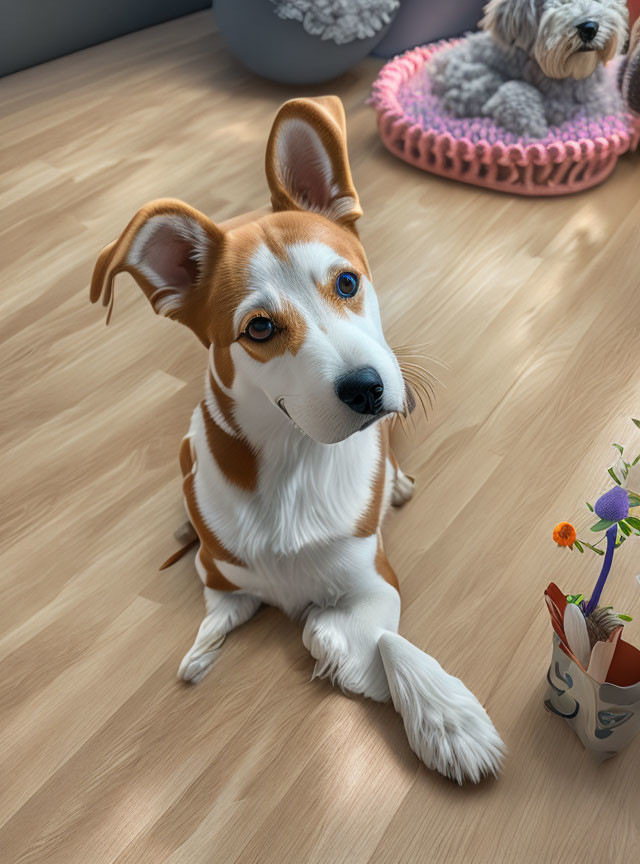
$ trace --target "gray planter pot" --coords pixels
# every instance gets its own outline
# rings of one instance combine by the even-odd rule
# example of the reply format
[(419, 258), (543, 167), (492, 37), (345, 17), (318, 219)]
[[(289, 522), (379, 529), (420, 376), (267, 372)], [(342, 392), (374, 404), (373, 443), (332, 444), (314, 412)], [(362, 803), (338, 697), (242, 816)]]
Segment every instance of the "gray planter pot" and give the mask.
[(404, 52), (408, 49), (444, 38), (449, 38), (460, 35), (470, 30), (476, 30), (487, 0), (457, 0), (445, 3), (440, 0), (401, 0), (400, 9), (386, 35), (378, 44), (373, 52), (376, 56), (388, 58)]
[(318, 36), (312, 36), (305, 31), (301, 22), (280, 19), (275, 13), (273, 4), (268, 0), (215, 0), (213, 10), (221, 35), (232, 54), (246, 66), (257, 74), (278, 82), (292, 84), (312, 84), (329, 80), (342, 74), (369, 54), (374, 46), (383, 38), (390, 24), (370, 38), (354, 40), (348, 44), (338, 45), (331, 40), (323, 40)]

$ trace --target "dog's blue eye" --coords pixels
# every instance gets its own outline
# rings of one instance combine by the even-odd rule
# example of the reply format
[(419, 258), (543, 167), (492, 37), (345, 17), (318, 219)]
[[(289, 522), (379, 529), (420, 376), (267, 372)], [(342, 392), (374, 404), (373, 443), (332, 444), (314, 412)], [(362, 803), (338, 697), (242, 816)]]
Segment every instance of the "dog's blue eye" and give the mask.
[(359, 287), (358, 278), (356, 275), (350, 272), (341, 272), (336, 280), (336, 288), (339, 295), (345, 298), (353, 297), (356, 293)]
[(276, 333), (276, 328), (273, 322), (268, 318), (264, 316), (258, 316), (250, 320), (246, 328), (245, 333), (252, 341), (261, 342), (269, 340)]

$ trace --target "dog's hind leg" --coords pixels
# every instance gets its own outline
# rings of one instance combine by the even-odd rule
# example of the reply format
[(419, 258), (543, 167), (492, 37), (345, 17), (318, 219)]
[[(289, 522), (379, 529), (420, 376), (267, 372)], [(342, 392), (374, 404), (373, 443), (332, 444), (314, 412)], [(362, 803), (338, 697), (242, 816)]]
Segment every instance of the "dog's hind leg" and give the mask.
[(409, 501), (413, 496), (415, 489), (414, 490), (415, 479), (409, 475), (405, 474), (398, 466), (393, 482), (391, 501), (392, 505), (397, 508), (401, 507)]
[(225, 638), (228, 633), (250, 619), (261, 605), (261, 601), (252, 595), (233, 591), (221, 591), (204, 587), (206, 615), (201, 624), (194, 643), (181, 662), (178, 672), (178, 677), (189, 682), (198, 683), (211, 668), (218, 657)]
[(405, 474), (399, 466), (390, 442), (389, 441), (388, 452), (388, 457), (393, 475), (391, 498), (391, 505), (397, 508), (401, 507), (409, 501), (413, 497), (414, 491), (415, 478)]
[(183, 545), (189, 544), (195, 541), (198, 537), (197, 533), (194, 528), (191, 522), (187, 519), (174, 533), (174, 537), (176, 541)]

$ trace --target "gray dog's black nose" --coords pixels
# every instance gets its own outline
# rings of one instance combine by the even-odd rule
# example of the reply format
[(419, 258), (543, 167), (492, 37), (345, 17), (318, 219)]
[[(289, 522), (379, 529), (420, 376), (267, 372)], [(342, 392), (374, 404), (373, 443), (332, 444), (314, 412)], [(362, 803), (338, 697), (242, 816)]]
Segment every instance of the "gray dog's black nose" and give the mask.
[(338, 398), (356, 412), (360, 414), (369, 414), (374, 415), (380, 412), (382, 405), (382, 396), (385, 388), (377, 371), (369, 366), (344, 375), (336, 381), (335, 390)]
[(576, 25), (576, 28), (582, 41), (586, 44), (590, 43), (596, 36), (599, 30), (599, 24), (594, 21), (588, 20)]

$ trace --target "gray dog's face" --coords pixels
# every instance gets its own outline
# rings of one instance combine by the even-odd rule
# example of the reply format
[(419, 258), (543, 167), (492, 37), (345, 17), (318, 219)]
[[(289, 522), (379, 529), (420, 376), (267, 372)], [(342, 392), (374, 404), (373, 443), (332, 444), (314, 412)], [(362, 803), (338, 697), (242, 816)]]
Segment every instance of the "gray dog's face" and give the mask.
[(545, 75), (551, 78), (585, 78), (592, 74), (600, 63), (608, 62), (624, 46), (628, 31), (628, 12), (626, 0), (489, 0), (481, 26), (492, 33), (496, 39), (508, 45), (516, 45), (529, 53), (537, 61)]

